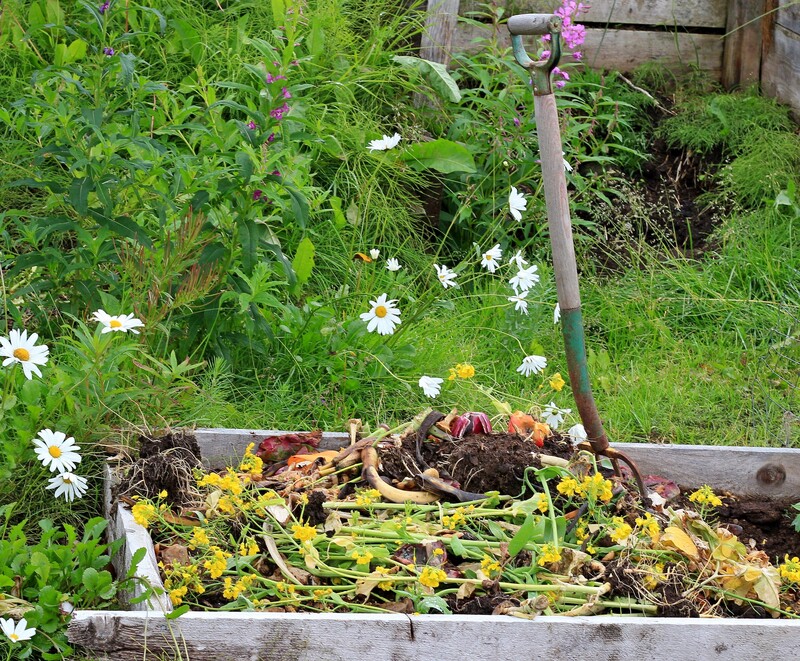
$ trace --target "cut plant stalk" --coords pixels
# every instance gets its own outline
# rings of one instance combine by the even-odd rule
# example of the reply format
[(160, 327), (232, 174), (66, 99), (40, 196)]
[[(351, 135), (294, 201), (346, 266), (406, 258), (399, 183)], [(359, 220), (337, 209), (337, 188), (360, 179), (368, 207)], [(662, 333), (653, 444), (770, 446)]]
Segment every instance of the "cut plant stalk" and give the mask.
[[(551, 73), (558, 63), (561, 53), (560, 35), (562, 27), (562, 18), (552, 14), (521, 14), (509, 18), (507, 25), (512, 38), (514, 56), (518, 63), (530, 72), (533, 87), (535, 117), (538, 135), (543, 184), (553, 256), (553, 262), (569, 376), (574, 398), (589, 441), (587, 446), (595, 455), (609, 457), (617, 474), (621, 475), (619, 461), (625, 463), (632, 471), (644, 503), (647, 504), (647, 492), (637, 467), (626, 455), (610, 446), (591, 390), (585, 344), (577, 270), (572, 234), (561, 138), (555, 97), (552, 90)], [(546, 61), (534, 61), (527, 55), (522, 39), (523, 35), (540, 35), (550, 34), (550, 55)]]

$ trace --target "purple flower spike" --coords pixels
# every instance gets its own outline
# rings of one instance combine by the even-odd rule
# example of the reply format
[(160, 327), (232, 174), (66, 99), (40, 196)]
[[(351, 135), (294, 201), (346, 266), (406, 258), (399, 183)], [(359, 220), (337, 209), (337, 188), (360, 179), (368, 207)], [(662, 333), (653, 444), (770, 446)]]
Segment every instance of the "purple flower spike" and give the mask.
[(110, 5), (110, 0), (106, 0), (108, 1), (102, 3), (99, 7), (99, 12), (101, 15), (104, 14), (109, 9)]
[(267, 138), (267, 143), (272, 143), (275, 139), (275, 133), (273, 132), (272, 134), (271, 132)]
[(261, 189), (257, 189), (253, 191), (253, 200), (256, 201), (260, 200), (263, 194), (263, 192)]
[(515, 126), (516, 127), (520, 127), (521, 123), (519, 117), (514, 117), (513, 122)]
[(253, 122), (252, 120), (247, 123), (247, 128), (251, 130), (256, 130), (257, 126), (254, 121)]
[(115, 53), (114, 49), (111, 47), (107, 47), (103, 48), (103, 54), (109, 57), (113, 56)]

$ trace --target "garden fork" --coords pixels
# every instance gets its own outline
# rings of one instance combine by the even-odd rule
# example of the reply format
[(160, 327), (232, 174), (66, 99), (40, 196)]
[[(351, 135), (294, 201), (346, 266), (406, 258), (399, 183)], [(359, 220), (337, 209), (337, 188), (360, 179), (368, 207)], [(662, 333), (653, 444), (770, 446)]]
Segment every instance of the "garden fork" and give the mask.
[[(534, 95), (534, 106), (549, 230), (553, 255), (553, 262), (569, 376), (574, 398), (589, 441), (578, 446), (592, 451), (595, 455), (609, 457), (617, 474), (621, 475), (619, 461), (627, 464), (633, 474), (645, 505), (650, 505), (642, 478), (634, 463), (623, 453), (609, 445), (592, 393), (589, 379), (576, 262), (571, 227), (570, 214), (562, 154), (562, 145), (555, 97), (552, 90), (551, 75), (561, 56), (560, 36), (562, 25), (561, 17), (550, 14), (523, 14), (510, 17), (507, 24), (511, 35), (514, 55), (518, 63), (530, 72)], [(534, 61), (528, 56), (522, 41), (522, 35), (539, 35), (550, 34), (550, 54), (546, 61)]]

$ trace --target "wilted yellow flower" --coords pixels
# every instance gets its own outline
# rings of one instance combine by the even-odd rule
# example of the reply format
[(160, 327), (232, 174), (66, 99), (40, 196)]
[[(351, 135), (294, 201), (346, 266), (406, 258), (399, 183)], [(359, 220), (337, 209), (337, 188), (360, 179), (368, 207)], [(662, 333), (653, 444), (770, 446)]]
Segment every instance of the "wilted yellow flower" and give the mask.
[(557, 372), (550, 377), (549, 382), (552, 389), (556, 391), (561, 391), (566, 383), (561, 374)]
[(640, 517), (635, 520), (637, 526), (639, 526), (650, 538), (653, 543), (657, 542), (660, 537), (660, 528), (659, 523), (648, 511), (643, 519)]
[(419, 575), (418, 579), (421, 584), (427, 587), (434, 588), (438, 587), (440, 583), (446, 579), (447, 575), (443, 570), (429, 566), (425, 566)]
[(454, 368), (450, 368), (448, 380), (455, 380), (456, 378), (467, 379), (472, 378), (475, 374), (475, 369), (471, 364), (465, 363), (459, 363)]

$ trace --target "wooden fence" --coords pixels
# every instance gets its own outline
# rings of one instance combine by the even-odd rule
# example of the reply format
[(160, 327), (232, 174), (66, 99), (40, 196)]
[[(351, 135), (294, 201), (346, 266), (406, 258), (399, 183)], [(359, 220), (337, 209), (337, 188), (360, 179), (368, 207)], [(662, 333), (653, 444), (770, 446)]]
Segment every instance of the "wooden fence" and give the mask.
[[(591, 8), (578, 19), (587, 29), (585, 44), (582, 48), (585, 64), (592, 67), (630, 71), (645, 63), (656, 63), (678, 73), (695, 66), (730, 88), (760, 83), (765, 93), (791, 105), (800, 117), (800, 2), (796, 0), (585, 0)], [(477, 0), (428, 0), (427, 33), (423, 36), (422, 57), (447, 63), (452, 53), (473, 52), (483, 47), (481, 39), (495, 38), (503, 45), (510, 45), (510, 39), (504, 27), (495, 33), (487, 19), (486, 1)], [(508, 0), (504, 5), (504, 16), (523, 13), (548, 13), (561, 4), (558, 0)], [(458, 21), (459, 16), (470, 20)]]

